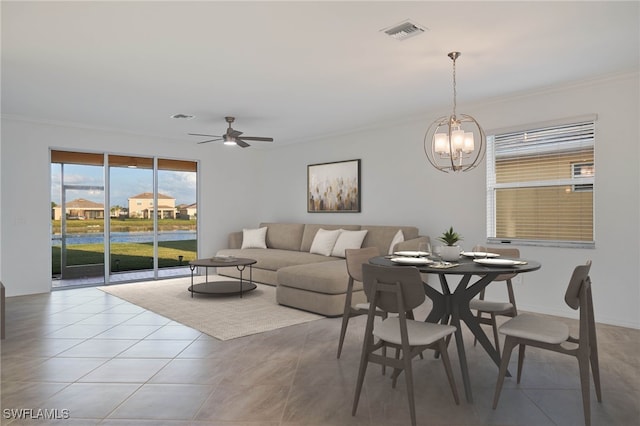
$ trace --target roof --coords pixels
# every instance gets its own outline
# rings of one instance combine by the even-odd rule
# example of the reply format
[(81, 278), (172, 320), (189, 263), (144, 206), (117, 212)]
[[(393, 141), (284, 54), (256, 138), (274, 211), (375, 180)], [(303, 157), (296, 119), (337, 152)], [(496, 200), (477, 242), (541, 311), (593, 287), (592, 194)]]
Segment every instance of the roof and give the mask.
[[(153, 193), (149, 192), (145, 192), (134, 196), (133, 197), (129, 197), (129, 199), (153, 199)], [(171, 199), (175, 200), (175, 198), (170, 196), (159, 193), (157, 195), (158, 200), (159, 199)]]
[(104, 204), (95, 202), (81, 198), (66, 202), (66, 209), (72, 208), (77, 209), (104, 209)]

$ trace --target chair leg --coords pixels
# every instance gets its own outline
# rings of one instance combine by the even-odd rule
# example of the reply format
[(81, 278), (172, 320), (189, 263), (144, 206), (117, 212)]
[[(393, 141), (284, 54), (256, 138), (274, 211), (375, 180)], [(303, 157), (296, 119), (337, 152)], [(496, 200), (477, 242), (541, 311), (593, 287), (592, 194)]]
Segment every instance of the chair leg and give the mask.
[(353, 282), (350, 277), (348, 285), (348, 290), (346, 294), (344, 310), (343, 315), (340, 335), (339, 344), (337, 352), (337, 358), (339, 359), (340, 357), (346, 332), (348, 325), (349, 320), (351, 313), (352, 290)]
[(590, 375), (589, 371), (590, 368), (588, 356), (585, 352), (585, 354), (579, 354), (578, 359), (580, 374), (581, 387), (583, 403), (583, 409), (585, 424), (585, 426), (590, 426), (591, 422), (590, 401)]
[(507, 336), (505, 342), (500, 366), (499, 373), (496, 385), (493, 404), (493, 409), (496, 409), (499, 398), (503, 384), (504, 380), (508, 367), (509, 362), (513, 348), (518, 344), (515, 340), (509, 336)]
[(591, 367), (597, 399), (598, 402), (602, 402), (601, 385), (600, 380), (598, 355), (597, 348), (592, 347), (590, 355), (590, 361)]
[(360, 363), (355, 393), (352, 411), (352, 416), (355, 416), (357, 409), (365, 375), (368, 363), (369, 362), (368, 357), (368, 342), (365, 342), (364, 345)]
[(409, 406), (412, 426), (416, 425), (415, 403), (413, 382), (411, 352), (412, 351), (403, 349), (403, 356), (405, 376)]
[(349, 312), (345, 312), (343, 316), (339, 342), (337, 353), (337, 357), (339, 360), (341, 353), (342, 349), (344, 340), (346, 335), (346, 332), (348, 325), (350, 314)]
[[(482, 311), (478, 310), (477, 313), (476, 318), (479, 325), (482, 318)], [(477, 337), (474, 336), (474, 344), (473, 342), (474, 348), (477, 344)], [(499, 349), (497, 349), (498, 351), (499, 353)]]
[(522, 344), (521, 344), (519, 348), (518, 364), (517, 379), (517, 383), (519, 384), (521, 380), (522, 373), (525, 355), (525, 351), (526, 345)]
[(491, 319), (494, 338), (496, 351), (500, 354), (500, 347), (498, 330), (497, 323), (496, 315), (493, 313), (491, 313)]
[(445, 340), (441, 339), (439, 342), (439, 345), (441, 356), (450, 386), (454, 399), (457, 405), (459, 405), (459, 397), (456, 386), (451, 365)]
[[(392, 388), (396, 389), (395, 388), (397, 383), (397, 379), (400, 374), (401, 374), (402, 370), (403, 369), (395, 368), (393, 373), (392, 376)], [(396, 347), (395, 352), (395, 359), (398, 360), (400, 359), (400, 349)]]
[[(383, 346), (382, 349), (382, 356), (386, 358), (387, 356), (387, 346)], [(384, 364), (382, 364), (382, 374), (383, 376), (386, 375), (386, 365)]]

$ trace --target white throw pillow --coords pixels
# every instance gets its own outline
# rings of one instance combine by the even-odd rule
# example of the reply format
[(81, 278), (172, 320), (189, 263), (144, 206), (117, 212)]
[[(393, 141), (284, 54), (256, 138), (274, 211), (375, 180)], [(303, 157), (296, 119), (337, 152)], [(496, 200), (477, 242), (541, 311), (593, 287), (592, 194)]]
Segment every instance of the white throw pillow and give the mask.
[(242, 249), (251, 248), (261, 248), (266, 249), (266, 239), (267, 227), (264, 227), (256, 229), (243, 229)]
[(398, 230), (398, 231), (393, 238), (390, 245), (389, 249), (388, 254), (393, 254), (394, 250), (394, 248), (398, 243), (403, 242), (404, 242), (404, 236), (402, 230)]
[(340, 230), (327, 230), (320, 228), (317, 232), (315, 236), (310, 249), (310, 253), (319, 254), (326, 256), (330, 256), (334, 246), (340, 234)]
[(364, 239), (368, 231), (369, 230), (351, 231), (341, 229), (340, 234), (331, 252), (331, 256), (340, 257), (345, 257), (345, 249), (357, 249), (361, 248)]

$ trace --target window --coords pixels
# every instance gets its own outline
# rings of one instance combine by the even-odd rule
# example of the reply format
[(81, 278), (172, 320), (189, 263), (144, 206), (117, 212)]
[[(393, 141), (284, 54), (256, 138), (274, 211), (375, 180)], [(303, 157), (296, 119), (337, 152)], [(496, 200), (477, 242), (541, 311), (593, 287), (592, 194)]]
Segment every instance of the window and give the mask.
[[(579, 180), (586, 177), (592, 177), (594, 173), (594, 166), (593, 162), (581, 163), (571, 163), (572, 172), (573, 179)], [(573, 185), (572, 190), (575, 191), (593, 191), (593, 183), (587, 184), (577, 184)]]
[[(51, 195), (52, 267), (53, 287), (107, 283), (185, 275), (189, 273), (188, 262), (197, 257), (197, 175), (198, 163), (194, 161), (147, 157), (139, 157), (101, 153), (87, 153), (51, 150)], [(190, 212), (176, 218), (177, 206), (190, 206)]]
[(488, 240), (495, 242), (516, 242), (520, 244), (572, 247), (594, 247), (594, 223), (593, 210), (595, 170), (594, 151), (595, 129), (595, 115), (561, 123), (534, 126), (530, 128), (497, 132), (487, 137), (487, 224)]

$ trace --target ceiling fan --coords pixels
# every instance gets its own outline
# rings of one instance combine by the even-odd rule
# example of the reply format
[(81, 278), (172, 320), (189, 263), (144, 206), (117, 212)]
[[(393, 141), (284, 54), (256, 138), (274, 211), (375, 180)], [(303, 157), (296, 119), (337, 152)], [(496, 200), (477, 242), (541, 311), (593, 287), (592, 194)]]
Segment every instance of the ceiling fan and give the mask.
[(244, 133), (231, 128), (231, 124), (235, 121), (235, 117), (225, 117), (225, 119), (228, 124), (228, 128), (225, 134), (220, 136), (203, 134), (189, 133), (189, 135), (198, 136), (212, 137), (215, 139), (206, 140), (197, 143), (199, 144), (223, 140), (225, 145), (237, 145), (243, 148), (249, 147), (251, 145), (245, 141), (273, 142), (273, 138), (266, 137), (240, 136)]

